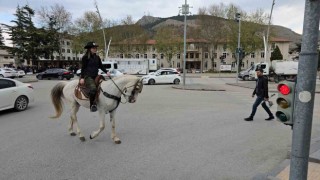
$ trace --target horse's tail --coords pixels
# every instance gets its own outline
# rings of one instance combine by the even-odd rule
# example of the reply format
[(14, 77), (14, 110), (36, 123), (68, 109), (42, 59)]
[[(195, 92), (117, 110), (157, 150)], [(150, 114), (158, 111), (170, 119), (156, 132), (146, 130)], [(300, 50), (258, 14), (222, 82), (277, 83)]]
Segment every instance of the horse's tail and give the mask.
[(60, 82), (56, 85), (55, 85), (51, 91), (51, 99), (55, 109), (56, 113), (56, 115), (49, 118), (59, 118), (61, 115), (63, 111), (63, 105), (62, 98), (64, 97), (63, 94), (63, 88), (65, 87), (66, 83), (64, 82)]

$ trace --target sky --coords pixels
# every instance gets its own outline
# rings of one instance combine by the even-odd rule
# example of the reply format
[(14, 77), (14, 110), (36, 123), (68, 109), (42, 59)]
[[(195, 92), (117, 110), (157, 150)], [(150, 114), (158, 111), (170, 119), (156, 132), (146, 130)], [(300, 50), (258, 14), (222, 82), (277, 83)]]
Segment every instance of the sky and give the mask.
[[(136, 22), (138, 20), (145, 15), (150, 15), (156, 17), (169, 17), (178, 15), (180, 6), (185, 3), (185, 0), (96, 0), (101, 15), (103, 19), (121, 20), (130, 14)], [(87, 11), (96, 11), (94, 4), (94, 0), (0, 0), (0, 23), (10, 24), (10, 21), (15, 19), (14, 14), (18, 5), (23, 6), (27, 4), (36, 11), (43, 7), (48, 7), (58, 4), (64, 6), (66, 10), (72, 14), (72, 21), (82, 16)], [(275, 3), (272, 16), (272, 25), (280, 25), (288, 28), (302, 35), (305, 1), (299, 0), (275, 0)], [(191, 6), (190, 12), (193, 14), (197, 14), (199, 7), (208, 7), (213, 4), (220, 4), (222, 1), (226, 6), (231, 2), (247, 12), (252, 12), (259, 8), (263, 9), (266, 13), (270, 14), (273, 0), (225, 0), (221, 1), (215, 0), (187, 0), (187, 4)]]

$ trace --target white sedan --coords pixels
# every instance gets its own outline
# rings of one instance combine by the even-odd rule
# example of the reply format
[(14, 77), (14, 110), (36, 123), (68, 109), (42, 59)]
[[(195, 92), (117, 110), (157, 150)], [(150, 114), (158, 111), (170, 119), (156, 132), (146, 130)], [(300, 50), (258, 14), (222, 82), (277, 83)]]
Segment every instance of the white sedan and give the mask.
[(155, 73), (156, 74), (150, 74), (142, 77), (143, 79), (143, 84), (151, 84), (149, 85), (158, 84), (163, 84), (168, 83), (179, 84), (181, 80), (181, 77), (179, 73), (174, 71), (167, 70), (163, 70), (163, 71)]
[(33, 103), (34, 101), (34, 91), (32, 85), (30, 84), (23, 83), (19, 81), (13, 79), (5, 78), (1, 78), (0, 81), (0, 110), (4, 110), (13, 108), (18, 111), (22, 111), (28, 108), (29, 103)]

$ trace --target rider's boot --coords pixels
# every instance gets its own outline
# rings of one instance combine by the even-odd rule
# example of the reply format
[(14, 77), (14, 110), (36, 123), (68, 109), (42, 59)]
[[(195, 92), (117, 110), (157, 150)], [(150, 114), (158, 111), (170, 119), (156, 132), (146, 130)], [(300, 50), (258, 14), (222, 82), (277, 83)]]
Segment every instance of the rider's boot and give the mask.
[(94, 92), (95, 93), (91, 92), (90, 93), (89, 99), (90, 101), (90, 111), (92, 112), (96, 112), (97, 110), (97, 106), (95, 100), (96, 93)]

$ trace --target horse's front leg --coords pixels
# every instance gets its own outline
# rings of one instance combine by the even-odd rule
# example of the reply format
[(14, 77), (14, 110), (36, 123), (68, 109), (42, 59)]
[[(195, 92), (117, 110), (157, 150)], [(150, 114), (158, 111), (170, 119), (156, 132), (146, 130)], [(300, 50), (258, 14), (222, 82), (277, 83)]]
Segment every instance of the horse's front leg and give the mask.
[[(100, 133), (100, 132), (104, 130), (105, 126), (105, 112), (103, 110), (99, 110), (100, 122), (100, 126), (98, 130), (97, 131), (93, 131), (90, 136), (90, 139), (96, 138)], [(100, 109), (99, 107), (98, 109)]]
[(112, 132), (111, 137), (116, 144), (120, 144), (121, 142), (121, 140), (116, 136), (115, 129), (115, 117), (114, 119), (116, 112), (116, 110), (115, 110), (111, 112), (110, 115), (110, 121), (112, 124)]

